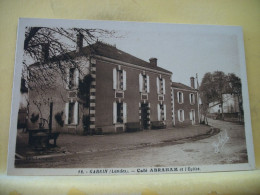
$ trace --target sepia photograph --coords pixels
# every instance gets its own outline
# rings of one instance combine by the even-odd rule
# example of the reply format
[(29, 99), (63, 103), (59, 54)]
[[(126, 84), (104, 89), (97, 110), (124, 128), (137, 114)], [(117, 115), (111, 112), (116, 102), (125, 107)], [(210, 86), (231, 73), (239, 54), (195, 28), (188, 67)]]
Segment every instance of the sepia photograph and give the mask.
[(99, 175), (122, 174), (150, 174), (225, 171), (250, 170), (254, 169), (254, 157), (246, 71), (245, 57), (242, 28), (238, 26), (222, 26), (129, 22), (74, 20), (33, 19), (23, 19), (19, 20), (14, 76), (8, 159), (8, 174), (13, 175)]

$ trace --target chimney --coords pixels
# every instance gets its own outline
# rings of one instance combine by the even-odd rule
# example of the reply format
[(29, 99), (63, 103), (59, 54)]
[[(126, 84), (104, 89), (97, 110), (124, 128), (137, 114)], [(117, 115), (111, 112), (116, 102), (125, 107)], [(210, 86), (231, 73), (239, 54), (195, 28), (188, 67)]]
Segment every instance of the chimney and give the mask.
[(41, 60), (42, 62), (46, 62), (49, 58), (49, 43), (44, 43), (42, 44), (41, 45)]
[(150, 65), (153, 66), (157, 67), (157, 58), (150, 58), (149, 61), (150, 61)]
[(83, 45), (83, 35), (80, 33), (78, 33), (77, 36), (77, 40), (76, 45), (77, 43), (76, 47), (76, 51), (78, 52), (81, 52)]
[(194, 83), (195, 78), (194, 77), (190, 77), (190, 82), (191, 88), (195, 89), (195, 81)]

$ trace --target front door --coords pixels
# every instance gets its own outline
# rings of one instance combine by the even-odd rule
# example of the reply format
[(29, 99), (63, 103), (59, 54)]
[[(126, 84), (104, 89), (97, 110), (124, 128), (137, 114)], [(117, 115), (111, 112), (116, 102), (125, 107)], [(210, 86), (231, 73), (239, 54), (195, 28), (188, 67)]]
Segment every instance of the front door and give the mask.
[(141, 106), (141, 125), (142, 129), (148, 129), (148, 104), (142, 103)]

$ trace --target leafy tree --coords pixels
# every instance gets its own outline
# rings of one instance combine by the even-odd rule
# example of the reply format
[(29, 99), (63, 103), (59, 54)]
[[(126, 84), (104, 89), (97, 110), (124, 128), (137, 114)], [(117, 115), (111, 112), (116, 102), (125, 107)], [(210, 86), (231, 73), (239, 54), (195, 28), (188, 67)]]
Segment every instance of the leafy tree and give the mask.
[(221, 104), (222, 112), (222, 119), (223, 117), (223, 105), (224, 101), (222, 97), (224, 93), (229, 93), (239, 95), (237, 96), (242, 97), (241, 92), (241, 81), (239, 77), (232, 73), (227, 75), (224, 72), (220, 71), (216, 71), (212, 73), (206, 73), (203, 78), (199, 89), (200, 93), (200, 95), (203, 105), (201, 106), (202, 112), (203, 115), (206, 116), (208, 112), (209, 107), (209, 103), (214, 102), (216, 103), (213, 106), (220, 104)]

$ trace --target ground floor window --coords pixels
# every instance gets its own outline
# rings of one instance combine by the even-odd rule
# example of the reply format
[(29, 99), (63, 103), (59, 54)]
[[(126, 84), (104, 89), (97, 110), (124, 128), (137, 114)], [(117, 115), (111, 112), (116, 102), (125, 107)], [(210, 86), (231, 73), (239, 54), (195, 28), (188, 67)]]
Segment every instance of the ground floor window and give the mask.
[(184, 110), (180, 109), (179, 111), (178, 109), (178, 120), (181, 122), (185, 121), (184, 120)]
[(126, 123), (127, 119), (127, 104), (124, 102), (114, 102), (113, 105), (113, 122), (114, 124), (119, 123)]
[(161, 103), (157, 105), (158, 120), (158, 121), (162, 121), (166, 120), (166, 104)]
[(68, 102), (70, 103), (66, 103), (65, 108), (65, 113), (66, 117), (65, 122), (67, 124), (76, 124), (74, 125), (78, 124), (78, 102)]
[(193, 125), (194, 123), (195, 125), (195, 110), (193, 108), (190, 113), (190, 119)]

